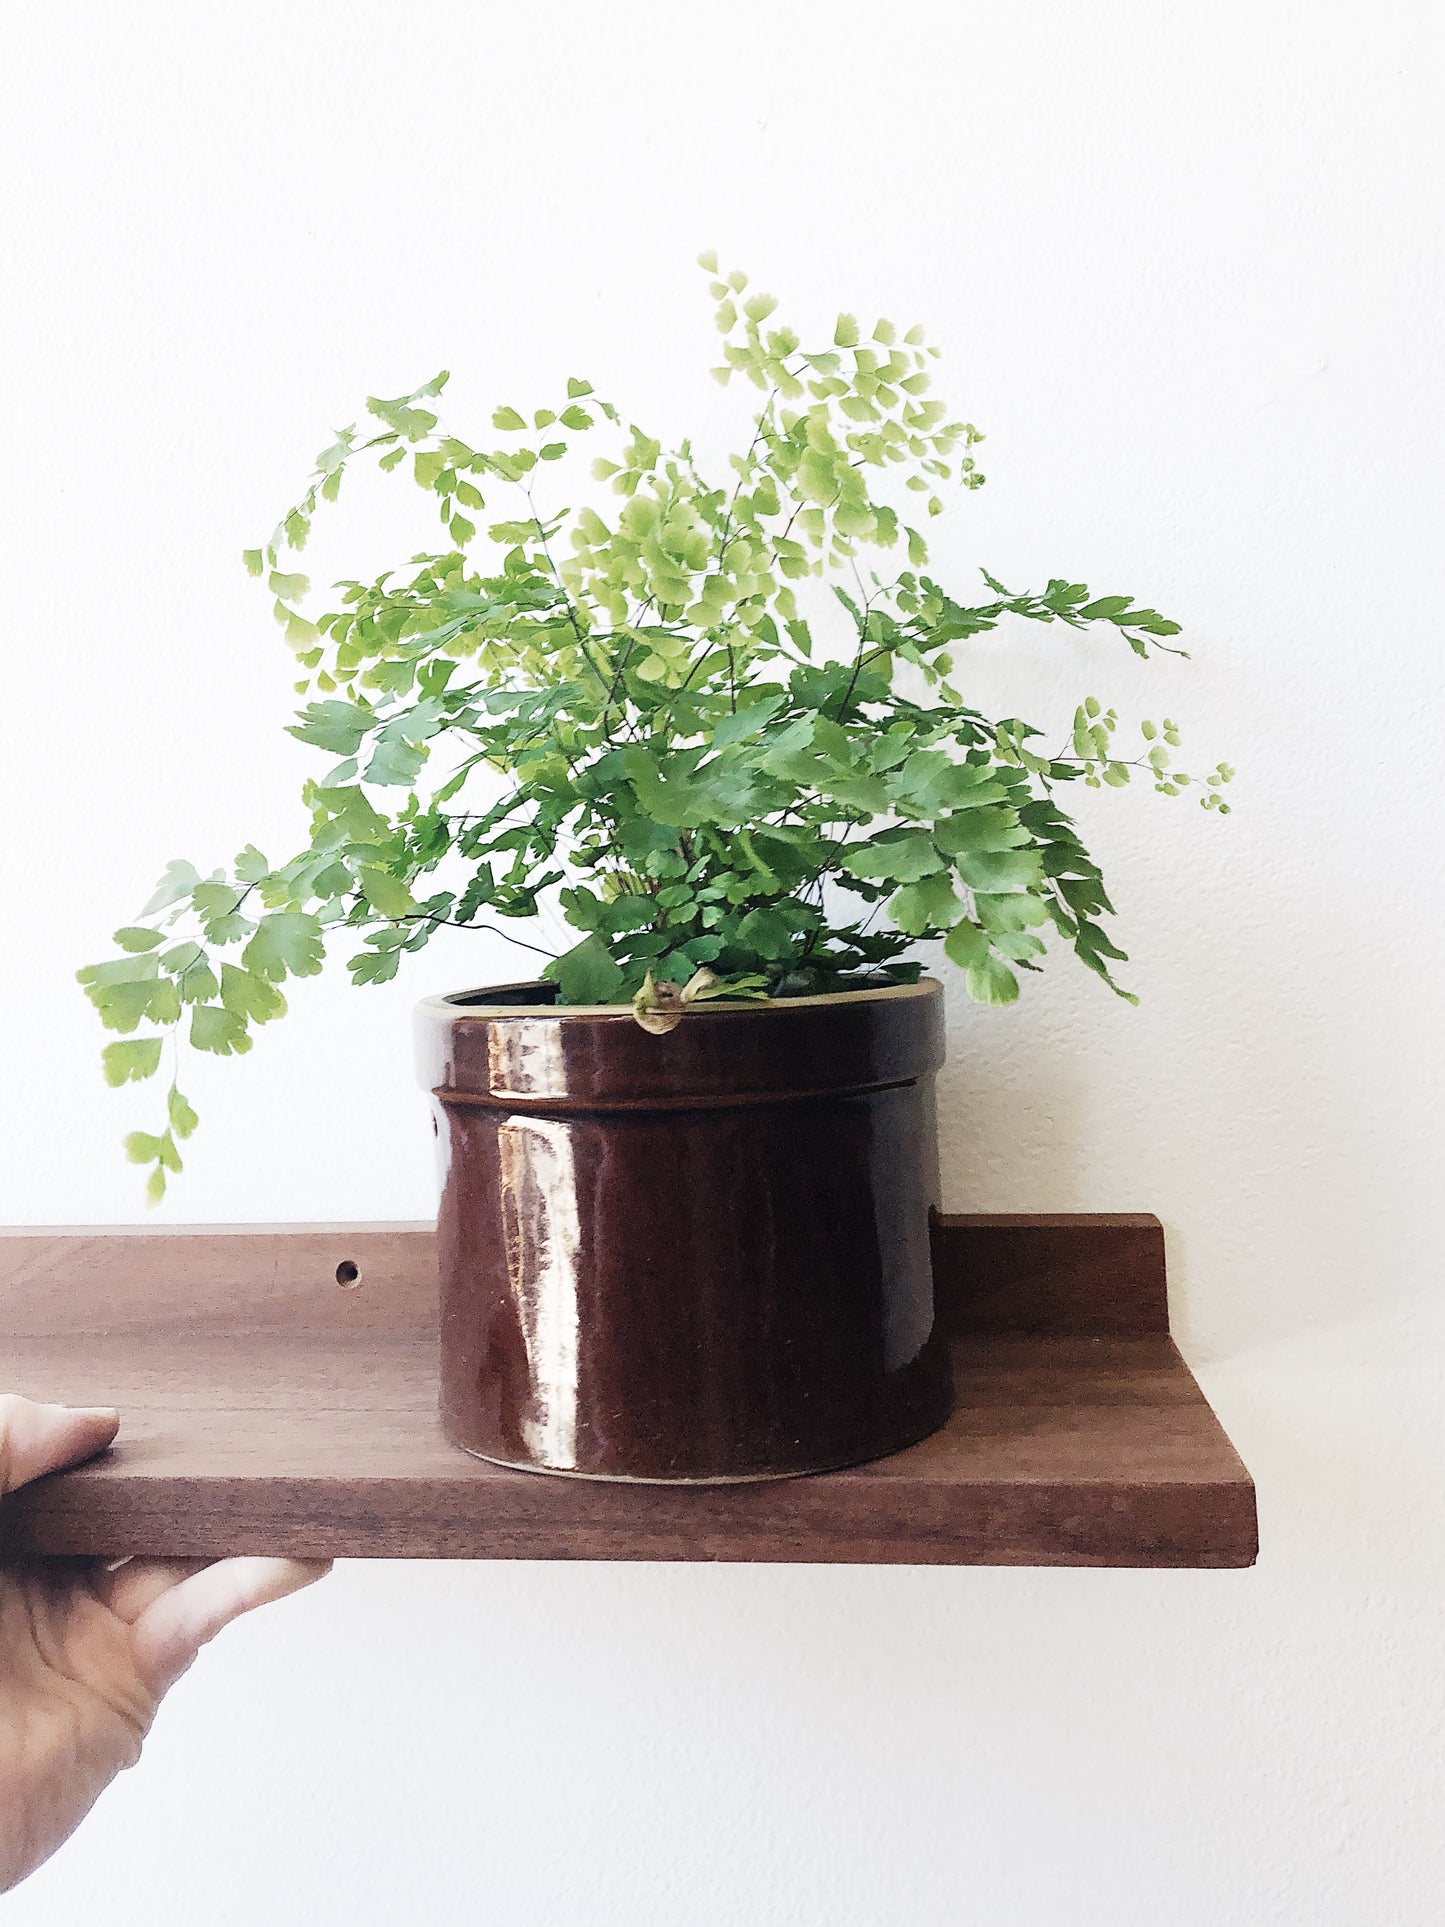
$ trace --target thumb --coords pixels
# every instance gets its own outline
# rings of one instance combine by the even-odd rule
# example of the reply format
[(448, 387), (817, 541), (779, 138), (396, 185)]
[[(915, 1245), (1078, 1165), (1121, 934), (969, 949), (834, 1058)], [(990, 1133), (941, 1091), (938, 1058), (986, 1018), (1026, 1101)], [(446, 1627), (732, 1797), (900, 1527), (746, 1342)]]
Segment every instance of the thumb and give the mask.
[(115, 1438), (121, 1421), (113, 1408), (70, 1408), (60, 1405), (44, 1404), (13, 1394), (0, 1394), (0, 1497), (43, 1475), (75, 1464), (106, 1448)]

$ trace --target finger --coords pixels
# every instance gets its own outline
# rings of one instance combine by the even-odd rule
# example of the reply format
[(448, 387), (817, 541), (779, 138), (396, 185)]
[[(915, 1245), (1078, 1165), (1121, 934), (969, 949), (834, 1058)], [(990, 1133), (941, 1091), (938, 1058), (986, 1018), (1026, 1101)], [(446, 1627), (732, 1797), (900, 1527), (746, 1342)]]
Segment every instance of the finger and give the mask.
[(74, 1408), (37, 1402), (12, 1394), (0, 1395), (0, 1496), (44, 1475), (77, 1463), (108, 1447), (118, 1433), (120, 1418), (114, 1408)]
[(130, 1558), (96, 1574), (91, 1583), (96, 1596), (121, 1620), (132, 1626), (152, 1604), (166, 1593), (213, 1562), (206, 1559), (170, 1559)]
[(135, 1661), (157, 1695), (164, 1692), (192, 1663), (200, 1648), (238, 1617), (258, 1607), (280, 1599), (324, 1576), (330, 1569), (330, 1560), (304, 1561), (243, 1556), (218, 1562), (174, 1585), (151, 1604), (133, 1624)]

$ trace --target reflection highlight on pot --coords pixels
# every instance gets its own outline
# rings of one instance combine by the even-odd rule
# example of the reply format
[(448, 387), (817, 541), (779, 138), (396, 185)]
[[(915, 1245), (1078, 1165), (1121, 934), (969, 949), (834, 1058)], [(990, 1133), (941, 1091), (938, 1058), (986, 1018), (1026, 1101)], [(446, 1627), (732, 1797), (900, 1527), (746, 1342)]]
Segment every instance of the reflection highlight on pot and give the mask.
[(581, 1240), (576, 1171), (569, 1126), (563, 1120), (511, 1117), (498, 1128), (501, 1203), (510, 1291), (528, 1357), (532, 1397), (521, 1427), (528, 1450), (543, 1466), (574, 1470), (577, 1464), (578, 1382), (578, 1258)]
[(492, 1027), (488, 1034), (488, 1086), (496, 1097), (519, 1097), (564, 1094), (567, 1088), (562, 1032), (556, 1021), (523, 1019)]

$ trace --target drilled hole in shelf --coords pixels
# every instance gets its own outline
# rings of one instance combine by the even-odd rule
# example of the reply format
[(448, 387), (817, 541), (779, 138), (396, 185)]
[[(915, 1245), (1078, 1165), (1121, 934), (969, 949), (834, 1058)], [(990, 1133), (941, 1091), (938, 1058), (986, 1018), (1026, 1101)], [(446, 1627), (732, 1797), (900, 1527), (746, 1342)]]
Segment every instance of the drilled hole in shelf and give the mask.
[(337, 1284), (344, 1289), (355, 1289), (361, 1282), (361, 1269), (355, 1262), (350, 1260), (343, 1260), (336, 1268), (335, 1276)]

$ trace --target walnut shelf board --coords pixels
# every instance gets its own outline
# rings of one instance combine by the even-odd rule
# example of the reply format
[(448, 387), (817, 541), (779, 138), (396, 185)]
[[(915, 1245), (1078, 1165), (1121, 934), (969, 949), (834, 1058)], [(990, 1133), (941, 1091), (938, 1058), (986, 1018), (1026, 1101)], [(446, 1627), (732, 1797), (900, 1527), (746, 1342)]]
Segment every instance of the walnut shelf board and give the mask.
[(939, 1309), (952, 1330), (958, 1393), (954, 1417), (935, 1437), (875, 1465), (787, 1481), (695, 1489), (585, 1482), (510, 1471), (473, 1460), (444, 1441), (436, 1417), (434, 1248), (429, 1225), (0, 1232), (0, 1386), (36, 1396), (121, 1407), (122, 1438), (102, 1459), (24, 1489), (0, 1513), (5, 1550), (57, 1555), (145, 1553), (201, 1557), (237, 1553), (394, 1557), (1210, 1567), (1249, 1566), (1258, 1551), (1253, 1484), (1168, 1336), (1163, 1233), (1155, 1218), (1136, 1215), (944, 1217), (934, 1232)]

